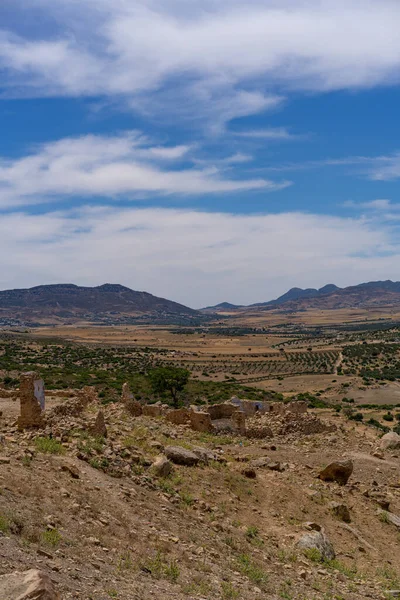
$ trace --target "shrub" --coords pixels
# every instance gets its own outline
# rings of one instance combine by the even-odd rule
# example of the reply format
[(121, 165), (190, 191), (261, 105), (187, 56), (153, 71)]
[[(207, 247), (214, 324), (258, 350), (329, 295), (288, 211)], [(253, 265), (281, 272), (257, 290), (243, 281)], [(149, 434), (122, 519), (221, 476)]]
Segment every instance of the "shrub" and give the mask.
[(65, 449), (60, 442), (52, 438), (48, 437), (39, 437), (35, 439), (35, 443), (36, 449), (40, 452), (47, 454), (63, 454), (65, 451)]
[(56, 529), (48, 529), (42, 533), (41, 539), (44, 544), (55, 547), (59, 544), (62, 538), (60, 532)]
[(384, 414), (382, 418), (383, 418), (383, 420), (390, 422), (394, 421), (394, 418), (392, 414), (390, 413), (386, 413), (388, 414)]
[(360, 422), (363, 421), (364, 416), (363, 413), (359, 412), (350, 416), (349, 419), (352, 420)]

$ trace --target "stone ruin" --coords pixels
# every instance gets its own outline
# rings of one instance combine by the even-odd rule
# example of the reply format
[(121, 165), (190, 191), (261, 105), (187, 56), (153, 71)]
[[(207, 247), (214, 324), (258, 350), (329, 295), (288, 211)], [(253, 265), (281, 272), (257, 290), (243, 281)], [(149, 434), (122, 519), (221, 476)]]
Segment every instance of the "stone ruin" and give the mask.
[(130, 414), (135, 417), (142, 415), (142, 405), (136, 400), (135, 400), (131, 391), (128, 383), (124, 383), (122, 387), (122, 391), (121, 400)]
[(195, 431), (205, 433), (227, 433), (261, 439), (289, 433), (298, 433), (306, 435), (332, 430), (332, 426), (327, 426), (315, 416), (307, 413), (308, 406), (306, 402), (296, 401), (286, 403), (282, 402), (271, 402), (244, 400), (234, 397), (226, 402), (202, 407), (193, 405), (189, 408), (170, 409), (161, 403), (142, 405), (134, 400), (128, 385), (124, 384), (122, 394), (122, 400), (129, 413), (134, 416), (164, 417), (167, 422), (180, 426), (189, 426)]
[(43, 426), (43, 412), (45, 408), (45, 401), (44, 382), (35, 371), (21, 374), (20, 380), (20, 388), (19, 392), (20, 400), (20, 415), (17, 422), (18, 429), (21, 430), (28, 428), (34, 428)]

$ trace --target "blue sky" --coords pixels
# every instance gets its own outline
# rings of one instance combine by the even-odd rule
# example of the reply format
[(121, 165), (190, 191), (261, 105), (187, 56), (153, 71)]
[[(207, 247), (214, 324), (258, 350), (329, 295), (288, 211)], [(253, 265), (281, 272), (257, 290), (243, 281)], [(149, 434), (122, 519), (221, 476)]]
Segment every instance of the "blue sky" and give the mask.
[(174, 299), (195, 307), (223, 301), (246, 303), (268, 300), (294, 286), (319, 287), (329, 282), (345, 285), (376, 279), (400, 279), (399, 254), (400, 106), (400, 4), (392, 0), (247, 0), (95, 0), (29, 0), (2, 0), (0, 16), (0, 289), (69, 281), (89, 286), (111, 281)]

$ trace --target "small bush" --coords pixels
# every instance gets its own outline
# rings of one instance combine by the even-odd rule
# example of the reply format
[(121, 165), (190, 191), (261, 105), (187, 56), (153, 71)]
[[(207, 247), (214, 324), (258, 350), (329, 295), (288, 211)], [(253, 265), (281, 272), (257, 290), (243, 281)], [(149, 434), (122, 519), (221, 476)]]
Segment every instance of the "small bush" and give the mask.
[(65, 449), (60, 442), (52, 438), (48, 437), (39, 437), (35, 439), (35, 443), (36, 449), (40, 452), (47, 454), (65, 454)]
[(359, 412), (350, 416), (349, 419), (352, 420), (360, 422), (363, 421), (364, 416), (363, 413)]
[(229, 582), (222, 582), (221, 587), (222, 596), (223, 600), (233, 600), (239, 598), (239, 593), (238, 591), (234, 589), (233, 585)]
[(60, 532), (56, 529), (48, 529), (42, 533), (41, 539), (44, 544), (54, 547), (58, 546), (61, 541), (62, 538)]
[(9, 520), (6, 516), (0, 514), (0, 532), (4, 533), (4, 534), (8, 533), (10, 529), (10, 525)]
[(394, 418), (392, 414), (390, 413), (386, 413), (388, 414), (384, 414), (382, 418), (384, 418), (382, 419), (388, 422), (393, 422), (394, 420)]

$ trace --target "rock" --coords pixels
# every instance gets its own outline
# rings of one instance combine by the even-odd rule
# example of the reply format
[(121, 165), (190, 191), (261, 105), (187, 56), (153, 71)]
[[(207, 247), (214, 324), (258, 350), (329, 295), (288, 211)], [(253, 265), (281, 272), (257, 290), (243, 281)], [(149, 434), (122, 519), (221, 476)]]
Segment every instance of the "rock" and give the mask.
[(272, 462), (268, 465), (268, 469), (269, 469), (273, 471), (283, 472), (285, 470), (282, 464), (278, 462)]
[(312, 522), (307, 522), (303, 523), (303, 527), (306, 529), (319, 532), (320, 530), (321, 532), (322, 528), (318, 523), (314, 522), (310, 521)]
[(65, 463), (61, 466), (61, 470), (70, 474), (71, 477), (75, 479), (79, 479), (80, 477), (80, 473), (78, 469), (75, 465), (66, 463)]
[(166, 456), (160, 454), (155, 460), (151, 467), (152, 472), (159, 477), (166, 477), (170, 474), (172, 469), (172, 465)]
[(252, 460), (250, 463), (251, 466), (256, 468), (260, 468), (269, 466), (271, 462), (272, 462), (270, 457), (266, 456), (264, 457), (262, 457)]
[(165, 454), (173, 463), (181, 465), (189, 466), (193, 466), (198, 464), (200, 459), (195, 453), (182, 447), (169, 446), (165, 448)]
[(380, 447), (382, 450), (391, 449), (396, 449), (400, 448), (400, 435), (392, 431), (387, 433), (381, 438), (380, 443)]
[(308, 549), (312, 550), (313, 549), (318, 550), (323, 560), (332, 560), (335, 558), (335, 554), (334, 549), (330, 541), (326, 535), (322, 532), (315, 532), (303, 535), (299, 540), (296, 545), (299, 548), (304, 550)]
[(251, 467), (244, 467), (241, 472), (243, 476), (250, 479), (254, 479), (257, 477), (255, 469)]
[(57, 593), (49, 577), (44, 573), (38, 570), (33, 569), (25, 572), (13, 572), (15, 573), (0, 576), (0, 598), (7, 600), (60, 600), (60, 596)]
[(353, 462), (350, 460), (338, 460), (331, 463), (319, 473), (319, 479), (326, 481), (335, 481), (341, 485), (346, 485), (353, 471)]
[(208, 462), (213, 461), (220, 461), (221, 459), (220, 457), (210, 450), (206, 448), (202, 447), (197, 447), (197, 446), (192, 448), (192, 451), (197, 455), (200, 460), (201, 461), (207, 464)]
[(385, 460), (383, 459), (385, 458), (383, 453), (382, 450), (376, 449), (378, 450), (376, 450), (372, 452), (372, 456), (381, 460)]
[(10, 458), (6, 457), (0, 457), (0, 464), (10, 464)]
[(338, 518), (343, 521), (347, 523), (351, 523), (351, 519), (350, 512), (346, 504), (342, 503), (335, 502), (331, 502), (329, 506), (330, 509), (333, 514)]
[(383, 519), (391, 523), (397, 527), (400, 528), (400, 517), (390, 512), (386, 511), (379, 511), (379, 515), (382, 515)]

